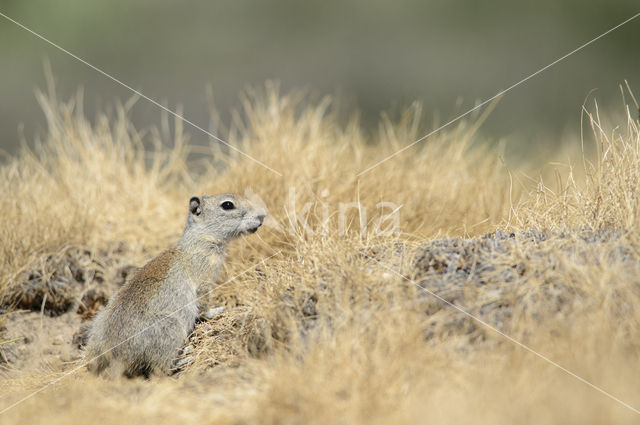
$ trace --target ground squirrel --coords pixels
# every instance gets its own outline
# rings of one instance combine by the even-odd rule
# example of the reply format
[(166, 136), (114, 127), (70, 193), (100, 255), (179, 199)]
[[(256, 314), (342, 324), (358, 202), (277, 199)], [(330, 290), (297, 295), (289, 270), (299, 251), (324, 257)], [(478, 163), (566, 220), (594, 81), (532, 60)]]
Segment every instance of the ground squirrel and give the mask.
[(136, 272), (110, 300), (105, 308), (96, 317), (89, 332), (86, 356), (89, 361), (87, 367), (92, 372), (109, 377), (142, 375), (148, 377), (152, 374), (168, 374), (180, 349), (193, 329), (199, 312), (198, 297), (207, 292), (213, 284), (225, 257), (227, 242), (246, 234), (255, 232), (262, 223), (266, 214), (265, 210), (252, 204), (248, 199), (236, 194), (211, 195), (190, 198), (188, 217), (183, 235), (173, 247), (165, 251)]

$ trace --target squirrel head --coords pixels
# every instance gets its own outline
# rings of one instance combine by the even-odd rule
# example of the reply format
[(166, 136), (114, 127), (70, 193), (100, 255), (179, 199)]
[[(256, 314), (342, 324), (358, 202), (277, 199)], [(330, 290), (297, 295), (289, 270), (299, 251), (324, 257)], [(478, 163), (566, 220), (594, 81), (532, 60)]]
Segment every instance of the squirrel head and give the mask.
[(246, 234), (253, 233), (261, 226), (266, 215), (266, 211), (262, 208), (254, 205), (251, 201), (238, 194), (219, 194), (213, 195), (194, 196), (189, 200), (188, 216), (185, 231), (185, 236), (187, 235), (215, 243), (225, 243)]

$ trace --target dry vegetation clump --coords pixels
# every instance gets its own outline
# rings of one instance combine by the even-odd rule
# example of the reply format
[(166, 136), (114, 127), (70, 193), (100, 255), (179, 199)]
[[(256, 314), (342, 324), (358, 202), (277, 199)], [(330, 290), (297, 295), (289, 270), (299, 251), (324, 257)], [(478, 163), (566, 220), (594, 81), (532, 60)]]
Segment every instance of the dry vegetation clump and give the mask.
[[(592, 161), (584, 154), (584, 180), (570, 169), (552, 190), (543, 179), (527, 185), (517, 170), (506, 170), (496, 150), (483, 149), (475, 131), (482, 116), (444, 132), (359, 177), (359, 172), (421, 136), (419, 107), (410, 108), (396, 121), (384, 116), (374, 143), (362, 132), (356, 118), (342, 126), (328, 99), (309, 106), (299, 95), (281, 95), (276, 86), (248, 92), (230, 133), (230, 142), (282, 175), (275, 173), (230, 148), (216, 144), (205, 150), (191, 146), (178, 121), (172, 134), (166, 116), (160, 130), (140, 133), (127, 121), (128, 104), (91, 123), (82, 115), (80, 98), (61, 105), (52, 94), (39, 96), (50, 125), (46, 140), (9, 161), (0, 169), (2, 190), (13, 195), (0, 200), (2, 249), (0, 287), (7, 331), (19, 329), (16, 317), (49, 313), (49, 320), (90, 315), (121, 282), (124, 266), (139, 266), (174, 241), (181, 232), (188, 198), (199, 193), (238, 192), (265, 204), (271, 217), (257, 234), (234, 243), (224, 275), (208, 301), (221, 309), (219, 316), (199, 323), (182, 355), (184, 365), (174, 376), (162, 379), (107, 382), (80, 370), (1, 415), (0, 423), (84, 423), (88, 414), (102, 422), (186, 422), (266, 424), (485, 423), (635, 423), (637, 414), (505, 337), (511, 337), (639, 409), (640, 273), (639, 234), (640, 134), (638, 121), (628, 114), (626, 127), (607, 134), (597, 116), (588, 116), (598, 147)], [(71, 355), (66, 364), (47, 362), (47, 345), (25, 353), (38, 359), (26, 368), (4, 363), (0, 410), (82, 363)], [(16, 313), (15, 307), (38, 311)]]

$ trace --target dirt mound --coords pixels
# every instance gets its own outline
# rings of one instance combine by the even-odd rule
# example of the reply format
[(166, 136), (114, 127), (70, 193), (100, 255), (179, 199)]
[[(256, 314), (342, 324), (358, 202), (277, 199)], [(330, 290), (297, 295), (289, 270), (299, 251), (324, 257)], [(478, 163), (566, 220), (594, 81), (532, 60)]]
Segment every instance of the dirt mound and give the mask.
[(112, 251), (93, 252), (87, 249), (72, 247), (64, 249), (57, 253), (43, 256), (34, 266), (20, 274), (13, 285), (13, 289), (0, 305), (0, 310), (19, 309), (43, 312), (48, 315), (54, 317), (64, 313), (74, 311), (86, 318), (92, 316), (100, 308), (106, 304), (110, 295), (123, 283), (134, 267), (130, 266), (120, 266), (124, 252), (123, 247)]
[(538, 322), (545, 319), (567, 315), (576, 309), (583, 308), (589, 303), (588, 286), (567, 277), (583, 274), (588, 266), (595, 265), (614, 269), (639, 283), (640, 264), (632, 249), (619, 232), (608, 231), (544, 232), (532, 230), (515, 233), (506, 233), (500, 230), (474, 239), (448, 238), (431, 241), (420, 248), (413, 264), (407, 274), (423, 290), (418, 295), (431, 322), (427, 338), (443, 339), (456, 334), (466, 335), (469, 342), (483, 340), (486, 327), (450, 306), (447, 302), (459, 307), (498, 330), (509, 333), (515, 316)]
[(0, 305), (0, 339), (3, 343), (0, 347), (0, 370), (9, 375), (16, 371), (29, 369), (38, 370), (43, 367), (59, 369), (69, 362), (79, 359), (81, 355), (80, 349), (85, 343), (88, 320), (107, 303), (109, 298), (125, 281), (136, 267), (124, 265), (126, 250), (120, 246), (115, 249), (96, 252), (77, 247), (68, 247), (54, 254), (45, 255), (31, 268), (21, 273)]
[[(392, 286), (400, 284), (411, 290), (401, 291), (402, 297), (392, 300), (402, 308), (415, 309), (424, 313), (424, 340), (435, 344), (455, 338), (459, 352), (477, 349), (479, 344), (497, 340), (486, 337), (487, 327), (448, 304), (451, 303), (500, 331), (510, 333), (515, 318), (538, 321), (556, 316), (565, 316), (575, 309), (584, 307), (588, 298), (579, 285), (565, 278), (575, 269), (590, 264), (602, 263), (637, 279), (640, 264), (620, 233), (579, 231), (572, 233), (529, 231), (508, 234), (500, 230), (477, 238), (444, 238), (431, 241), (415, 249), (398, 243), (388, 247), (377, 247), (365, 255), (357, 253), (367, 267), (379, 273), (384, 281), (379, 290), (393, 292)], [(79, 359), (85, 341), (88, 319), (103, 306), (134, 268), (122, 265), (121, 252), (107, 256), (94, 255), (91, 251), (74, 248), (44, 257), (39, 267), (23, 274), (23, 283), (14, 296), (15, 304), (28, 311), (16, 311), (6, 316), (3, 340), (16, 340), (3, 348), (1, 361), (15, 369), (26, 367), (36, 358), (50, 365)], [(245, 357), (263, 358), (273, 351), (274, 344), (287, 344), (295, 333), (297, 338), (313, 337), (315, 330), (333, 326), (336, 303), (340, 303), (340, 268), (328, 263), (322, 267), (324, 275), (309, 285), (292, 285), (271, 300), (279, 314), (266, 316), (235, 298), (212, 319), (198, 323), (182, 356), (181, 369), (237, 365)], [(350, 296), (361, 304), (366, 297), (373, 306), (377, 300), (372, 288), (355, 286)], [(391, 281), (380, 265), (399, 272)]]
[[(582, 279), (593, 265), (613, 269), (626, 278), (622, 281), (602, 282), (615, 291), (617, 285), (628, 285), (631, 278), (640, 286), (640, 264), (630, 244), (620, 232), (606, 231), (544, 232), (533, 230), (511, 233), (499, 231), (476, 238), (446, 238), (433, 240), (415, 249), (398, 244), (387, 247), (378, 247), (358, 256), (371, 260), (362, 264), (365, 268), (378, 274), (379, 285), (348, 281), (340, 267), (328, 263), (321, 266), (322, 275), (300, 276), (311, 280), (295, 284), (268, 300), (275, 314), (261, 314), (259, 306), (251, 307), (240, 302), (212, 320), (198, 324), (192, 338), (188, 356), (201, 362), (196, 367), (211, 367), (224, 363), (233, 365), (241, 358), (247, 356), (259, 358), (269, 354), (275, 345), (287, 345), (293, 338), (306, 341), (313, 337), (316, 328), (325, 332), (339, 324), (336, 312), (348, 307), (354, 308), (368, 303), (367, 311), (352, 313), (356, 315), (394, 308), (423, 312), (425, 341), (434, 344), (449, 344), (455, 341), (455, 351), (468, 352), (478, 349), (483, 344), (501, 343), (506, 340), (486, 337), (492, 330), (449, 304), (454, 305), (500, 331), (526, 339), (526, 324), (569, 317), (572, 313), (593, 307), (589, 287)], [(608, 308), (627, 308), (613, 302)]]

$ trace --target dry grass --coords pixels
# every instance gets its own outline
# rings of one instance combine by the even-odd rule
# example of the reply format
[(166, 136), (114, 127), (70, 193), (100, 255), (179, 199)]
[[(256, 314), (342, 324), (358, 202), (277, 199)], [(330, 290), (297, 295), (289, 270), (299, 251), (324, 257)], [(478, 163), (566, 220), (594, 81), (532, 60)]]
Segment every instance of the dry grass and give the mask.
[[(0, 232), (0, 292), (6, 301), (17, 299), (26, 271), (46, 268), (48, 256), (79, 246), (101, 258), (118, 257), (104, 268), (125, 264), (140, 265), (180, 236), (189, 195), (227, 191), (258, 194), (271, 213), (271, 225), (233, 246), (225, 273), (229, 279), (276, 252), (274, 257), (218, 288), (211, 301), (228, 309), (220, 316), (198, 326), (192, 337), (192, 360), (181, 373), (166, 379), (106, 382), (79, 371), (0, 416), (0, 423), (85, 423), (88, 417), (103, 422), (319, 423), (636, 423), (638, 415), (434, 298), (384, 266), (391, 267), (639, 409), (640, 273), (639, 229), (640, 135), (638, 122), (628, 114), (625, 126), (608, 132), (597, 117), (588, 116), (598, 150), (592, 162), (582, 161), (580, 140), (573, 141), (576, 160), (584, 172), (562, 171), (552, 189), (542, 180), (529, 181), (516, 169), (506, 169), (497, 151), (482, 149), (474, 130), (483, 117), (450, 129), (358, 178), (357, 173), (420, 136), (419, 110), (411, 107), (396, 123), (384, 117), (375, 141), (363, 135), (356, 118), (341, 127), (327, 100), (310, 106), (297, 95), (282, 95), (270, 84), (266, 89), (248, 94), (230, 137), (232, 143), (281, 173), (282, 177), (227, 149), (197, 149), (198, 159), (177, 122), (173, 133), (165, 116), (160, 131), (137, 132), (127, 120), (127, 105), (92, 125), (82, 116), (79, 99), (61, 105), (52, 93), (39, 97), (49, 121), (48, 138), (32, 150), (26, 149), (0, 169), (2, 190)], [(2, 408), (62, 374), (61, 369), (45, 368), (14, 373), (2, 383)], [(375, 233), (375, 222), (390, 210), (376, 207), (383, 200), (401, 206), (399, 232), (384, 236)], [(341, 203), (356, 203), (361, 207), (349, 209), (343, 232), (338, 217)], [(465, 240), (501, 228), (516, 235)], [(294, 218), (303, 210), (308, 228)], [(529, 229), (543, 230), (543, 238), (532, 236)]]

